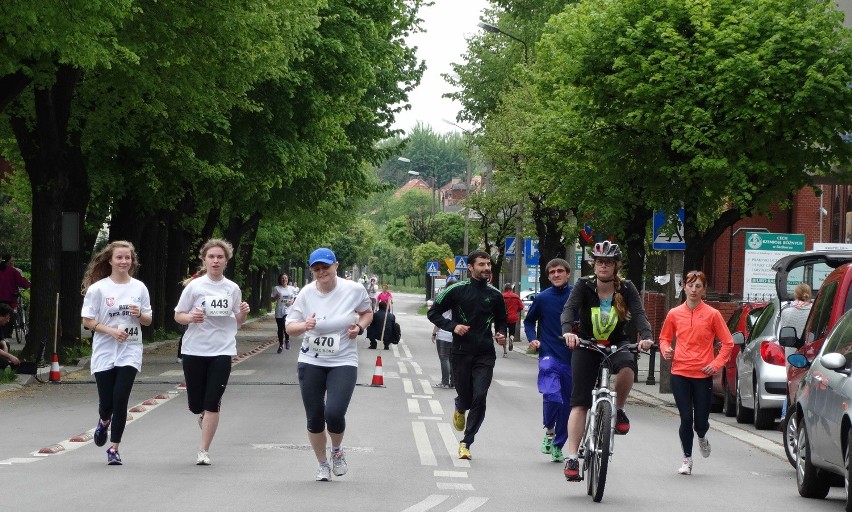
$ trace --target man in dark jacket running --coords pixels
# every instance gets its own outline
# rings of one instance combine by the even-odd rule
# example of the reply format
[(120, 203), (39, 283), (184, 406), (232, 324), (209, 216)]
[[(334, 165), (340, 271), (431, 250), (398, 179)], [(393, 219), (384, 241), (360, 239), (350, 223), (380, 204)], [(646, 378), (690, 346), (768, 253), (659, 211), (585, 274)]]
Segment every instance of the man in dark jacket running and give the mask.
[[(484, 419), (486, 407), (486, 396), (492, 380), (496, 357), (494, 340), (503, 347), (506, 343), (507, 313), (502, 293), (490, 284), (491, 276), (491, 258), (483, 251), (475, 251), (468, 256), (468, 268), (470, 279), (455, 284), (445, 289), (437, 298), (427, 314), (429, 320), (439, 328), (453, 333), (452, 364), (453, 379), (457, 393), (453, 422), (457, 431), (464, 431), (464, 436), (459, 446), (459, 459), (471, 459), (469, 448)], [(443, 313), (448, 310), (453, 313), (450, 319), (444, 318)]]

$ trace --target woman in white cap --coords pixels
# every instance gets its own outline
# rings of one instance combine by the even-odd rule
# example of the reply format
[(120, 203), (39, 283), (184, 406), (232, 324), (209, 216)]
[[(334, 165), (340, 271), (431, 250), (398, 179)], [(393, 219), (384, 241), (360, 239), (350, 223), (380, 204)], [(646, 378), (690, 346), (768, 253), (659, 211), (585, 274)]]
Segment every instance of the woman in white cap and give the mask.
[[(339, 264), (334, 253), (329, 248), (318, 248), (310, 254), (309, 263), (314, 280), (300, 291), (287, 317), (286, 330), (292, 336), (304, 335), (298, 361), (298, 378), (307, 420), (308, 437), (318, 462), (317, 481), (330, 481), (332, 472), (337, 477), (347, 473), (347, 463), (341, 447), (345, 428), (345, 415), (357, 381), (358, 357), (356, 339), (371, 323), (373, 314), (370, 300), (366, 290), (361, 284), (338, 277), (337, 272)], [(330, 464), (326, 451), (329, 437), (332, 450)]]

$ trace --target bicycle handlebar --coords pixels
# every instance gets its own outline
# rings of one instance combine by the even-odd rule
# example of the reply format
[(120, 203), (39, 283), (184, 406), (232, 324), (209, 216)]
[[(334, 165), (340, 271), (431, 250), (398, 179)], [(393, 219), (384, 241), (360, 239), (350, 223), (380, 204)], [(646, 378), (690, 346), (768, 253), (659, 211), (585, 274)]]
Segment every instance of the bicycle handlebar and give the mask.
[(639, 345), (638, 343), (630, 343), (618, 346), (614, 345), (607, 345), (601, 344), (596, 340), (586, 340), (579, 337), (577, 346), (609, 355), (615, 354), (616, 352), (628, 350), (632, 353), (640, 353), (638, 349)]

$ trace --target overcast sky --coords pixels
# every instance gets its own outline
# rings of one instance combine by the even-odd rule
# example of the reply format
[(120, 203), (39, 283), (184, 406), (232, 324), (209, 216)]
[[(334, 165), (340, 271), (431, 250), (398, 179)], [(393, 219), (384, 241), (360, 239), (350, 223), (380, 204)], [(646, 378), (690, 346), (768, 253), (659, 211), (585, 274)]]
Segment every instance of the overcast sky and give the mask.
[[(420, 16), (424, 21), (423, 25), (425, 32), (412, 35), (409, 39), (409, 45), (418, 47), (418, 60), (425, 60), (427, 68), (422, 79), (420, 86), (411, 93), (409, 99), (412, 109), (399, 113), (394, 127), (409, 132), (418, 120), (429, 125), (437, 132), (442, 133), (459, 130), (444, 122), (443, 118), (457, 123), (456, 116), (461, 107), (458, 103), (440, 96), (452, 90), (440, 74), (453, 72), (450, 66), (452, 62), (461, 63), (466, 47), (466, 37), (480, 30), (477, 26), (483, 12), (490, 4), (488, 0), (434, 0), (434, 5), (421, 10)], [(467, 129), (472, 128), (466, 124), (458, 123)]]

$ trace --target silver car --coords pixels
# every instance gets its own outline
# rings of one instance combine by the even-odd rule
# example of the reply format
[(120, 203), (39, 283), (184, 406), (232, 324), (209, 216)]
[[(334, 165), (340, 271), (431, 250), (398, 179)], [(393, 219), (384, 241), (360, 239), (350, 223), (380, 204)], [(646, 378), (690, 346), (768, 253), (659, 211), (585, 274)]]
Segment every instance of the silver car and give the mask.
[(780, 310), (783, 304), (776, 298), (764, 308), (753, 327), (748, 338), (743, 344), (736, 360), (737, 378), (736, 419), (739, 424), (753, 422), (756, 429), (772, 429), (779, 418), (786, 393), (787, 376), (784, 348), (779, 345), (778, 338), (781, 322)]
[(852, 511), (852, 493), (850, 489), (850, 473), (852, 465), (852, 416), (848, 406), (852, 401), (852, 315), (852, 309), (843, 315), (828, 336), (819, 353), (810, 364), (804, 354), (797, 353), (788, 357), (790, 365), (799, 368), (809, 368), (798, 384), (789, 415), (794, 415), (797, 427), (796, 475), (799, 494), (804, 497), (821, 499), (826, 497), (835, 474), (845, 479), (846, 495), (845, 510)]

